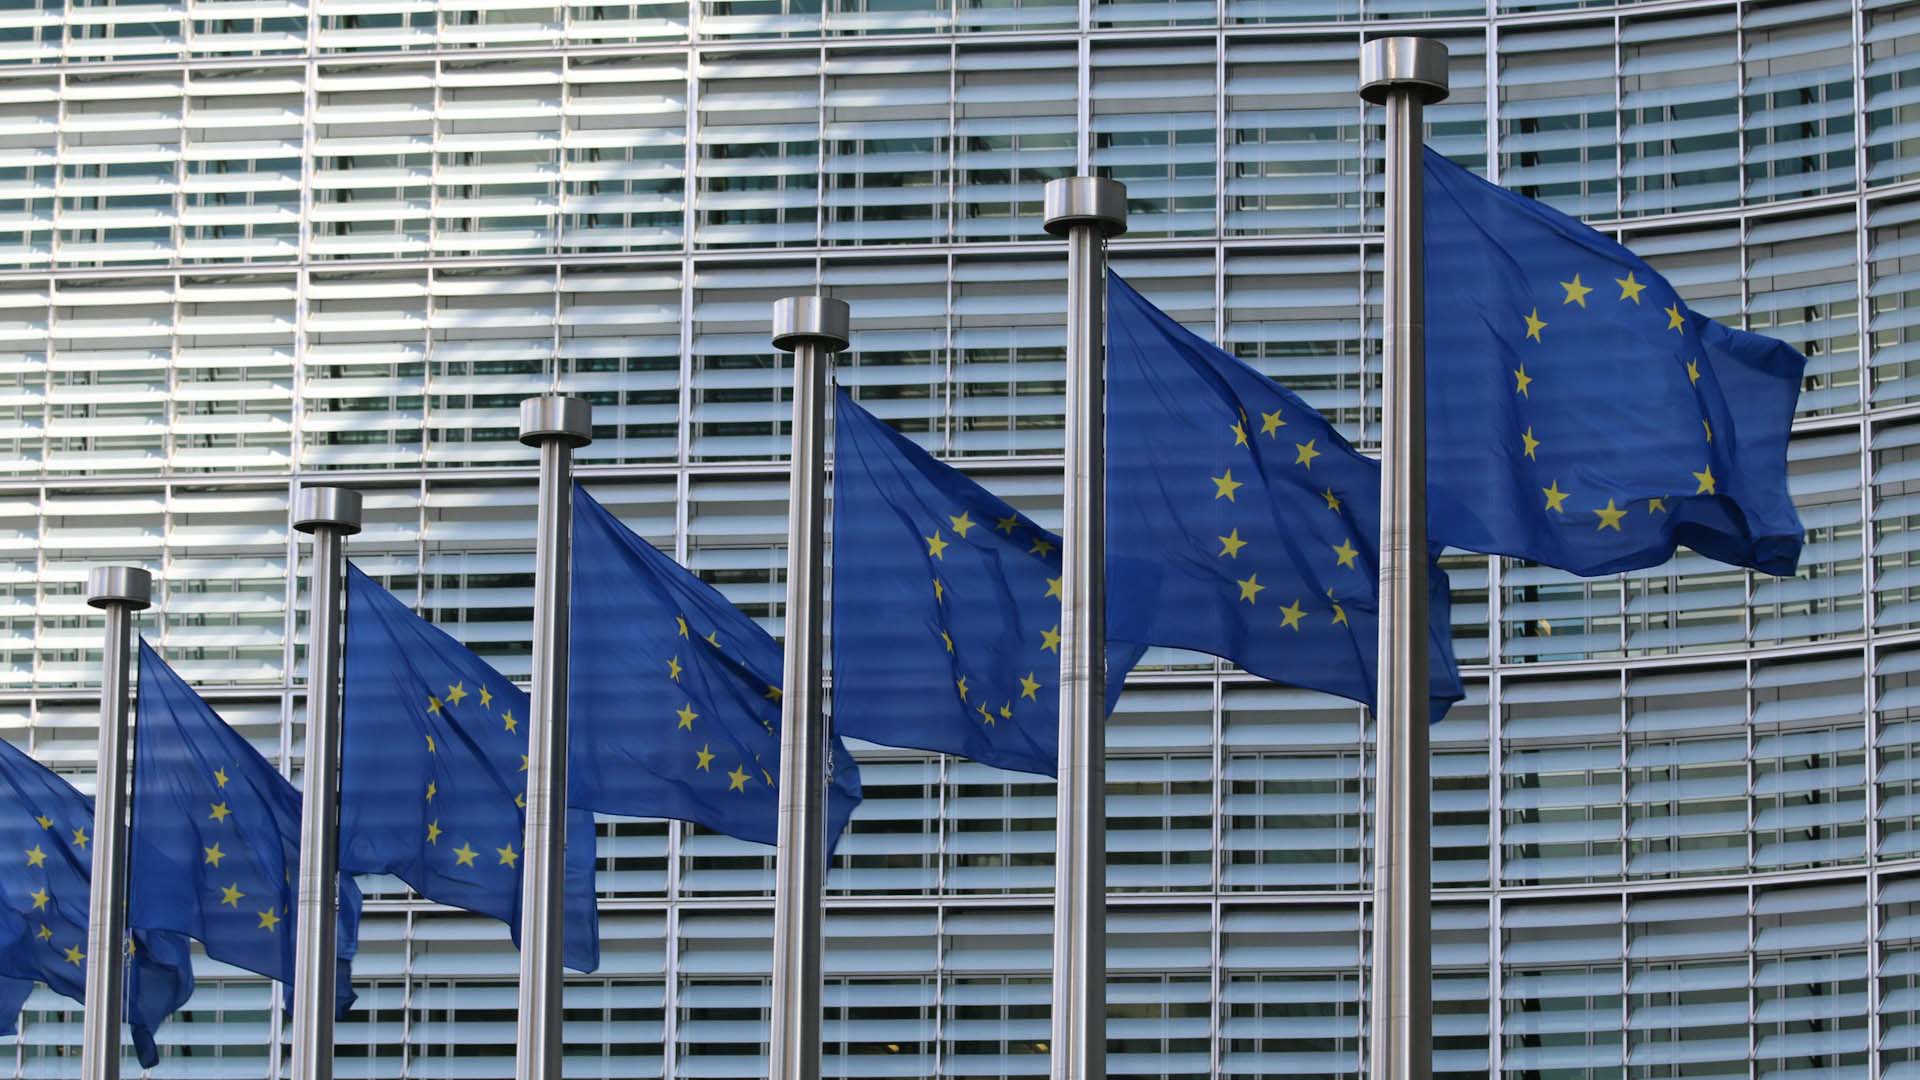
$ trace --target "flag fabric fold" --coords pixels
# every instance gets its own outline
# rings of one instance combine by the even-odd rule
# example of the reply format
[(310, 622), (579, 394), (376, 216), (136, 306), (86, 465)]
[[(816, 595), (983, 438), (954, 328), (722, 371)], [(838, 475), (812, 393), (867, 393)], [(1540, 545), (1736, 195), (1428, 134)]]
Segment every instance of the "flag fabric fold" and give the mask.
[[(1269, 378), (1191, 333), (1148, 302), (1117, 274), (1108, 274), (1107, 561), (1109, 638), (1115, 642), (1176, 647), (1217, 655), (1271, 681), (1316, 689), (1372, 706), (1377, 683), (1380, 464), (1354, 450), (1314, 409)], [(1452, 647), (1449, 588), (1433, 547), (1429, 567), (1430, 697), (1435, 721), (1464, 693)]]
[[(170, 930), (198, 939), (209, 957), (281, 982), (291, 1000), (295, 971), (295, 936), (301, 795), (250, 743), (230, 726), (144, 641), (140, 641), (133, 799), (129, 840), (129, 924), (142, 930)], [(351, 983), (351, 959), (357, 949), (362, 897), (351, 877), (343, 874), (339, 882), (337, 1015), (344, 1017), (356, 998)]]
[[(528, 696), (458, 641), (418, 616), (386, 589), (349, 563), (343, 718), (340, 861), (343, 873), (392, 873), (427, 899), (506, 921), (519, 944)], [(564, 964), (580, 971), (593, 971), (600, 961), (595, 870), (596, 840), (592, 813), (576, 809), (568, 811), (564, 893)]]
[[(86, 953), (89, 918), (93, 800), (12, 744), (0, 739), (0, 978), (43, 982), (58, 993), (84, 1004), (86, 965), (96, 961)], [(124, 1011), (142, 1068), (153, 1068), (159, 1057), (154, 1035), (165, 1018), (186, 1002), (194, 990), (190, 946), (185, 936), (165, 931), (132, 931)], [(129, 896), (137, 894), (140, 886), (130, 878)]]
[(1786, 449), (1805, 360), (1787, 344), (1721, 325), (1689, 309), (1668, 281), (1626, 248), (1572, 218), (1483, 180), (1428, 148), (1424, 176), (1429, 539), (1463, 549), (1522, 558), (1588, 576), (1659, 565), (1682, 544), (1719, 561), (1782, 576), (1794, 573), (1805, 534), (1787, 489)]
[[(570, 673), (570, 804), (605, 813), (686, 820), (743, 840), (773, 845), (776, 839), (783, 653), (779, 643), (711, 586), (636, 535), (576, 484), (574, 491)], [(858, 768), (837, 735), (833, 740), (828, 801), (828, 847), (831, 852), (861, 797)]]
[[(962, 472), (942, 462), (868, 412), (841, 389), (836, 398), (833, 510), (833, 688), (836, 731), (879, 744), (938, 751), (1014, 771), (1056, 776), (1058, 759), (1059, 651), (1063, 576), (1061, 538), (1037, 525)], [(1140, 650), (1124, 645), (1107, 650), (1108, 709)]]

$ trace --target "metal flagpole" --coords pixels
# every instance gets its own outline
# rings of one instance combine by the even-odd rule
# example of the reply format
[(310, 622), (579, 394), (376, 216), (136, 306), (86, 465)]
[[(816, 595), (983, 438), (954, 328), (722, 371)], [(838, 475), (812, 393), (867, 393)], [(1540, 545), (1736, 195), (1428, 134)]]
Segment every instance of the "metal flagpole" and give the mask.
[(830, 355), (848, 347), (849, 311), (844, 300), (799, 295), (774, 302), (771, 343), (794, 357), (790, 498), (776, 865), (776, 893), (769, 1077), (773, 1080), (818, 1080), (820, 1073), (822, 902), (825, 873), (826, 770), (830, 754), (823, 710), (822, 659), (825, 462), (824, 458)]
[(104, 565), (89, 571), (86, 603), (105, 612), (95, 806), (94, 811), (86, 974), (81, 1073), (83, 1080), (119, 1080), (121, 1061), (121, 1028), (125, 980), (127, 788), (129, 759), (128, 728), (132, 614), (151, 606), (151, 575), (142, 568)]
[(1044, 189), (1045, 229), (1068, 240), (1068, 259), (1064, 509), (1055, 898), (1051, 1014), (1051, 1080), (1105, 1080), (1106, 888), (1104, 777), (1105, 620), (1104, 571), (1105, 479), (1105, 241), (1126, 231), (1126, 188), (1111, 179), (1078, 176), (1050, 181)]
[(543, 396), (522, 400), (520, 441), (540, 449), (528, 770), (525, 820), (516, 1080), (559, 1080), (562, 1068), (564, 889), (566, 830), (568, 682), (572, 508), (572, 451), (592, 442), (591, 405), (580, 398)]
[(1379, 645), (1377, 704), (1370, 1080), (1427, 1080), (1432, 1070), (1429, 711), (1422, 208), (1422, 120), (1424, 107), (1448, 94), (1447, 50), (1440, 42), (1400, 36), (1365, 43), (1360, 56), (1360, 94), (1366, 101), (1386, 107), (1386, 135), (1383, 478), (1381, 498)]
[(358, 491), (334, 487), (305, 487), (297, 492), (293, 510), (293, 528), (313, 536), (310, 574), (306, 754), (297, 899), (292, 1068), (293, 1080), (332, 1080), (333, 1067), (337, 940), (339, 798), (342, 737), (341, 681), (344, 640), (344, 539), (361, 531), (362, 501)]

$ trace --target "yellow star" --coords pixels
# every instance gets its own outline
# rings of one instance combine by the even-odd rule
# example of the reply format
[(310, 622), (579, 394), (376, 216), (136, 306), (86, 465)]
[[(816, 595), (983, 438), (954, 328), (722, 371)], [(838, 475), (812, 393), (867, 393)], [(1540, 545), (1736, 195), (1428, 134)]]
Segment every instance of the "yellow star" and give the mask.
[(781, 698), (783, 692), (781, 688), (772, 684), (768, 684), (763, 694), (766, 699), (778, 702)]
[(944, 560), (944, 551), (948, 544), (942, 537), (938, 529), (934, 535), (925, 538), (928, 545), (930, 557)]
[(996, 520), (995, 529), (1007, 535), (1011, 535), (1020, 522), (1019, 515), (1011, 514), (1005, 517)]
[(1537, 306), (1526, 317), (1526, 338), (1542, 343), (1540, 331), (1545, 328), (1548, 324), (1537, 317)]
[(1575, 303), (1584, 308), (1586, 307), (1586, 296), (1593, 290), (1589, 287), (1584, 286), (1581, 281), (1580, 275), (1576, 273), (1571, 282), (1559, 282), (1565, 293), (1565, 298), (1562, 304)]
[(936, 602), (943, 602), (944, 598), (944, 583), (937, 578), (933, 578), (934, 589), (936, 596)]
[(1594, 511), (1599, 519), (1596, 529), (1598, 530), (1610, 528), (1617, 532), (1621, 531), (1620, 521), (1627, 513), (1626, 509), (1616, 508), (1614, 500), (1610, 498), (1606, 507)]
[(50, 829), (52, 825), (52, 820), (44, 815), (35, 816), (35, 820), (40, 826), (44, 830)]
[(245, 898), (246, 894), (237, 888), (237, 882), (222, 888), (222, 898), (220, 902), (223, 905), (237, 908), (240, 900)]
[(432, 734), (428, 734), (425, 736), (427, 751), (429, 754), (436, 753), (436, 747), (434, 738)]
[(28, 867), (44, 867), (46, 856), (40, 845), (36, 845), (25, 852)]
[(723, 648), (717, 638), (717, 630), (710, 632), (704, 640), (715, 649)]
[(1516, 381), (1516, 392), (1522, 396), (1530, 398), (1529, 386), (1533, 379), (1527, 375), (1523, 364), (1513, 371)]
[(228, 778), (223, 769), (216, 769), (213, 775), (218, 787), (223, 789), (228, 782)]
[(1333, 613), (1333, 624), (1338, 625), (1345, 624), (1350, 625), (1349, 621), (1342, 605), (1333, 599), (1333, 590), (1328, 588), (1328, 595)]
[(1662, 512), (1666, 511), (1667, 507), (1664, 498), (1652, 498), (1648, 500), (1648, 511), (1650, 514), (1657, 511)]
[(45, 908), (50, 899), (50, 895), (43, 887), (29, 894), (33, 902), (33, 910), (40, 910)]
[(976, 710), (982, 718), (983, 722), (989, 726), (997, 726), (997, 722), (993, 714), (984, 703), (980, 703)]
[(966, 676), (962, 676), (956, 680), (957, 689), (960, 696), (963, 701), (967, 699), (969, 691)]
[(517, 731), (518, 720), (513, 715), (511, 710), (505, 710), (502, 717), (504, 728), (507, 733), (513, 733)]
[(1236, 422), (1229, 427), (1235, 438), (1234, 446), (1248, 445), (1247, 435), (1243, 423)]
[(764, 783), (771, 788), (775, 786), (775, 780), (771, 773), (762, 767), (761, 771)]
[(1011, 719), (1013, 715), (1010, 702), (1005, 702), (998, 711), (1001, 719)]
[(1021, 697), (1024, 699), (1037, 700), (1037, 691), (1041, 685), (1034, 677), (1035, 673), (1031, 671), (1021, 679)]
[(1236, 490), (1245, 484), (1233, 480), (1230, 468), (1225, 471), (1224, 476), (1211, 478), (1216, 488), (1216, 500), (1223, 498), (1231, 502), (1237, 501), (1235, 495)]
[(1043, 651), (1059, 652), (1061, 637), (1057, 623), (1053, 628), (1042, 631), (1042, 646)]
[(1222, 545), (1219, 556), (1236, 558), (1241, 548), (1247, 543), (1239, 538), (1236, 527), (1229, 535), (1216, 537)]
[(479, 689), (480, 702), (484, 708), (490, 708), (491, 702), (493, 695), (483, 684)]
[(1043, 558), (1049, 557), (1055, 546), (1053, 542), (1043, 536), (1036, 537), (1029, 550), (1029, 554), (1036, 554)]
[(515, 794), (515, 804), (517, 808), (524, 810), (526, 807), (525, 793), (523, 791)]
[(429, 823), (427, 831), (427, 839), (429, 843), (437, 845), (438, 838), (443, 834), (443, 830), (439, 827), (436, 819), (435, 821)]
[(950, 654), (954, 652), (954, 645), (950, 634), (943, 630), (939, 632), (946, 650)]
[(676, 615), (677, 635), (684, 638), (689, 636), (689, 631), (684, 616)]
[(69, 946), (64, 951), (64, 956), (67, 961), (75, 966), (80, 966), (85, 958), (85, 953), (77, 946)]
[(679, 729), (692, 730), (693, 722), (698, 716), (689, 702), (681, 707), (677, 712)]
[(697, 768), (703, 771), (710, 771), (710, 765), (716, 756), (710, 752), (710, 744), (703, 744), (702, 748), (696, 752), (697, 762)]
[(679, 681), (683, 668), (677, 656), (670, 658), (668, 666), (668, 672), (670, 676), (674, 681)]
[(427, 711), (431, 714), (436, 714), (440, 712), (442, 703), (439, 698), (430, 694), (428, 698)]
[(1341, 567), (1357, 568), (1355, 559), (1358, 553), (1348, 540), (1343, 539), (1342, 545), (1334, 546), (1333, 550), (1337, 557), (1337, 565)]
[(1716, 494), (1715, 481), (1710, 465), (1702, 472), (1691, 473), (1700, 485), (1695, 494)]
[(1297, 632), (1301, 629), (1300, 624), (1305, 612), (1297, 597), (1291, 605), (1280, 608), (1284, 620), (1282, 628), (1291, 628)]
[(1564, 513), (1563, 504), (1569, 493), (1559, 490), (1557, 486), (1557, 479), (1551, 483), (1550, 488), (1542, 489), (1546, 499), (1546, 509)]
[(1287, 426), (1280, 412), (1276, 411), (1269, 413), (1262, 413), (1262, 421), (1261, 433), (1270, 437), (1277, 437), (1277, 432), (1280, 427)]
[(211, 804), (209, 818), (216, 822), (224, 822), (231, 814), (230, 810), (227, 804), (223, 802), (219, 803)]
[(53, 933), (50, 928), (43, 924), (36, 933), (36, 937), (40, 940), (45, 941), (49, 940), (53, 937)]
[(1047, 590), (1044, 598), (1064, 599), (1063, 588), (1063, 576), (1047, 578)]
[(1530, 459), (1537, 461), (1535, 451), (1541, 443), (1533, 435), (1531, 426), (1523, 434), (1523, 454)]
[(1237, 583), (1240, 590), (1240, 599), (1249, 603), (1254, 603), (1258, 592), (1263, 590), (1267, 587), (1257, 582), (1257, 573), (1249, 575), (1248, 579), (1238, 579)]
[(1697, 383), (1701, 377), (1697, 361), (1693, 360), (1689, 360), (1686, 365), (1686, 368), (1689, 379), (1690, 385)]
[(281, 918), (270, 909), (258, 912), (259, 923), (257, 929), (265, 929), (271, 932), (275, 930)]
[(1330, 488), (1322, 492), (1322, 496), (1331, 511), (1338, 512), (1341, 507), (1341, 502)]
[(1665, 309), (1669, 319), (1668, 328), (1681, 333), (1684, 325), (1684, 318), (1676, 303)]
[(454, 849), (457, 866), (474, 866), (478, 852), (465, 842), (458, 848)]
[(1636, 304), (1640, 304), (1640, 294), (1646, 286), (1636, 281), (1634, 274), (1631, 270), (1625, 279), (1614, 279), (1621, 288), (1620, 300), (1630, 300)]
[(460, 682), (449, 686), (446, 701), (447, 705), (457, 705), (468, 695), (464, 688), (464, 683)]
[(432, 802), (437, 792), (437, 783), (430, 781), (427, 787), (425, 798), (425, 802)]
[(743, 767), (737, 765), (735, 769), (727, 774), (730, 783), (729, 791), (745, 791), (745, 785), (751, 777)]
[(1315, 448), (1316, 439), (1310, 439), (1306, 444), (1296, 444), (1296, 457), (1295, 464), (1302, 465), (1310, 470), (1313, 459), (1322, 455)]
[(499, 859), (499, 864), (511, 867), (516, 866), (519, 853), (515, 851), (510, 841), (506, 846), (495, 849)]
[(84, 850), (86, 849), (89, 839), (84, 827), (74, 829), (71, 840), (72, 844)]
[(205, 863), (217, 867), (226, 854), (221, 848), (218, 842), (211, 846), (203, 849)]
[(964, 511), (960, 516), (949, 516), (949, 520), (957, 535), (964, 539), (968, 532), (976, 523), (971, 521), (969, 512)]
[(520, 754), (520, 761), (519, 772), (528, 772), (530, 763), (528, 754)]

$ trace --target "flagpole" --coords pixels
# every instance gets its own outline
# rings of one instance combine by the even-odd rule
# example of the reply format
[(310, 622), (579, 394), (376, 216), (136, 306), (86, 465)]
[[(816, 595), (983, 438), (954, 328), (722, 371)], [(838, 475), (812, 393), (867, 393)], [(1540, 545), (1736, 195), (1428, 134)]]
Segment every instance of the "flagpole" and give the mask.
[(341, 678), (344, 647), (343, 589), (345, 569), (344, 542), (362, 528), (362, 500), (359, 491), (335, 487), (304, 487), (297, 492), (293, 509), (293, 528), (313, 536), (310, 568), (306, 751), (297, 896), (292, 1067), (292, 1080), (332, 1080), (333, 1067), (337, 940), (339, 802), (342, 737)]
[(1077, 176), (1052, 180), (1044, 187), (1044, 228), (1068, 242), (1064, 514), (1063, 518), (1058, 777), (1056, 799), (1056, 868), (1051, 1013), (1051, 1080), (1105, 1080), (1106, 1007), (1106, 880), (1104, 788), (1105, 668), (1104, 526), (1105, 522), (1105, 240), (1127, 231), (1126, 188), (1119, 182), (1097, 177)]
[(1429, 1080), (1432, 1059), (1429, 718), (1422, 180), (1423, 108), (1448, 94), (1447, 50), (1441, 42), (1398, 36), (1364, 43), (1360, 61), (1360, 96), (1386, 109), (1384, 424), (1379, 587), (1379, 654), (1377, 702), (1370, 1080)]
[(793, 406), (791, 432), (788, 560), (786, 586), (770, 1057), (770, 1080), (818, 1080), (820, 1073), (822, 906), (825, 874), (826, 768), (830, 760), (823, 708), (822, 670), (825, 466), (825, 435), (831, 355), (848, 347), (849, 312), (844, 300), (814, 296), (793, 296), (774, 302), (771, 339), (774, 348), (793, 353)]
[(564, 891), (566, 828), (569, 615), (573, 451), (592, 442), (591, 407), (584, 399), (543, 395), (521, 401), (521, 442), (539, 448), (539, 464), (528, 769), (523, 856), (516, 1080), (560, 1080), (562, 1066)]
[(90, 570), (87, 583), (87, 603), (105, 614), (91, 872), (81, 1072), (82, 1080), (119, 1080), (121, 1061), (121, 1028), (125, 982), (127, 786), (129, 759), (129, 664), (133, 613), (151, 606), (151, 575), (142, 568), (104, 565)]

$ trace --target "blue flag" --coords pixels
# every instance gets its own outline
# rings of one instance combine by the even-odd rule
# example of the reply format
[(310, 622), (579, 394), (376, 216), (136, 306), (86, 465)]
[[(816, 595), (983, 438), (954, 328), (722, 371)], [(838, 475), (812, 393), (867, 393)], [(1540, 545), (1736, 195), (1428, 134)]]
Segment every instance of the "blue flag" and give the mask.
[[(1306, 403), (1259, 372), (1190, 333), (1110, 272), (1108, 292), (1108, 621), (1111, 640), (1191, 649), (1222, 657), (1268, 680), (1329, 692), (1371, 706), (1376, 694), (1380, 465), (1354, 449)], [(1452, 648), (1448, 580), (1435, 561), (1430, 566), (1430, 693), (1435, 721), (1464, 694)]]
[(1428, 148), (1425, 155), (1425, 237), (1430, 539), (1464, 549), (1529, 559), (1585, 576), (1654, 566), (1670, 559), (1679, 543), (1717, 560), (1782, 576), (1793, 574), (1805, 534), (1787, 489), (1786, 448), (1805, 360), (1787, 344), (1725, 327), (1688, 309), (1669, 283), (1630, 251), (1576, 220), (1478, 178)]
[[(129, 847), (130, 925), (143, 930), (171, 930), (199, 940), (209, 957), (282, 982), (292, 1000), (301, 794), (243, 737), (235, 731), (143, 640), (140, 644), (134, 782)], [(336, 1013), (343, 1017), (355, 999), (349, 963), (356, 950), (362, 898), (350, 875), (340, 876)]]
[(19, 1014), (26, 1000), (32, 994), (33, 982), (25, 980), (0, 978), (0, 1037), (17, 1036), (19, 1032), (18, 1025)]
[[(459, 642), (421, 618), (364, 573), (349, 564), (343, 715), (340, 860), (343, 872), (394, 874), (428, 900), (504, 920), (519, 941), (529, 697)], [(594, 825), (591, 812), (575, 810), (568, 813), (564, 895), (564, 964), (577, 970), (593, 971), (599, 962)]]
[[(0, 977), (43, 982), (58, 993), (84, 1003), (86, 964), (94, 962), (85, 952), (90, 899), (92, 800), (12, 744), (0, 739)], [(190, 944), (179, 934), (142, 930), (131, 935), (133, 960), (128, 970), (125, 1012), (141, 1066), (151, 1069), (159, 1060), (154, 1034), (165, 1018), (188, 1000), (194, 990)]]
[[(1062, 570), (1061, 542), (965, 475), (946, 465), (863, 409), (843, 390), (838, 393), (835, 431), (833, 648), (834, 715), (837, 732), (880, 744), (940, 751), (1009, 770), (1054, 776), (1057, 770)], [(1107, 668), (1109, 709), (1140, 649), (1110, 647)]]
[[(605, 813), (687, 820), (742, 840), (772, 844), (776, 836), (783, 650), (770, 635), (713, 588), (632, 532), (576, 484), (570, 665), (571, 752), (569, 802)], [(861, 796), (858, 769), (837, 736), (833, 741), (828, 806), (828, 847), (831, 852)]]

